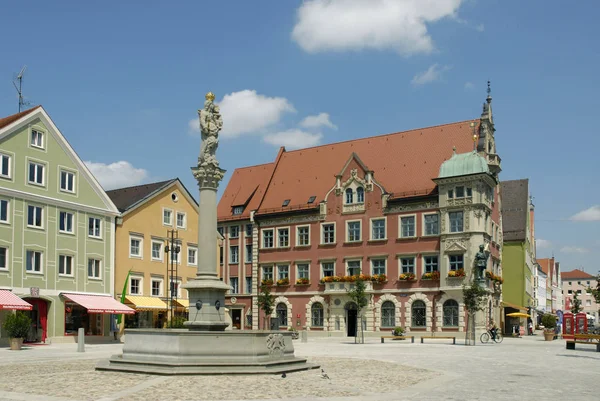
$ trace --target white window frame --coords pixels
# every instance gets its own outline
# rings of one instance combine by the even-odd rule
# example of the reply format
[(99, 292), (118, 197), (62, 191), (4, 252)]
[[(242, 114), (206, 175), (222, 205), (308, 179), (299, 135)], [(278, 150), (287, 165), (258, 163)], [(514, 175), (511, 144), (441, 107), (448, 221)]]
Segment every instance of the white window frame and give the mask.
[[(101, 259), (97, 259), (97, 258), (92, 257), (87, 259), (86, 270), (87, 275), (88, 279), (97, 280), (102, 280), (102, 272), (103, 262)], [(98, 262), (98, 276), (92, 275), (89, 274), (89, 269), (90, 261)], [(95, 264), (94, 262), (94, 270), (95, 268), (96, 262)]]
[[(388, 239), (387, 236), (387, 227), (388, 229), (387, 220), (387, 216), (382, 216), (384, 217), (378, 217), (370, 218), (369, 221), (369, 240), (372, 241), (384, 241)], [(374, 238), (373, 235), (373, 225), (374, 221), (378, 221), (383, 219), (384, 223), (384, 238)]]
[[(184, 254), (184, 249), (182, 243), (178, 242), (175, 242), (174, 247), (175, 247), (179, 246), (180, 250), (179, 253), (169, 252), (168, 254), (169, 262), (174, 262), (179, 265), (181, 265), (181, 256), (183, 252)], [(173, 255), (176, 255), (175, 259), (173, 259)]]
[[(291, 277), (290, 264), (288, 263), (278, 263), (280, 264), (276, 264), (276, 271), (277, 269), (276, 275), (277, 279), (273, 281), (275, 281), (275, 282), (281, 279), (286, 278), (287, 278), (289, 282)], [(287, 277), (280, 277), (280, 272), (282, 267), (285, 268), (287, 268)]]
[(437, 270), (433, 270), (439, 273), (441, 269), (441, 259), (440, 254), (436, 253), (422, 253), (421, 256), (422, 266), (422, 270), (423, 274), (428, 273), (426, 269), (426, 260), (424, 260), (428, 257), (437, 257)]
[(265, 275), (265, 269), (270, 268), (271, 270), (271, 276), (270, 280), (272, 280), (275, 284), (276, 280), (273, 278), (277, 277), (275, 276), (274, 265), (272, 264), (265, 264), (267, 265), (263, 265), (260, 267), (261, 281), (266, 280)]
[(385, 264), (384, 269), (384, 273), (376, 273), (379, 274), (384, 274), (387, 276), (388, 269), (386, 268), (388, 267), (387, 258), (385, 257), (374, 257), (370, 259), (371, 271), (371, 275), (375, 275), (376, 274), (374, 270), (375, 267), (374, 264), (375, 261), (384, 261)]
[[(172, 227), (173, 225), (173, 210), (169, 208), (164, 208), (163, 206), (162, 210), (162, 214), (161, 219), (163, 227), (164, 226), (168, 226)], [(165, 222), (165, 212), (169, 211), (169, 223)]]
[[(162, 297), (164, 292), (164, 280), (165, 279), (161, 278), (152, 277), (151, 280), (150, 295), (154, 297)], [(154, 295), (153, 292), (153, 284), (155, 283), (159, 283), (159, 293), (158, 295)]]
[[(59, 254), (58, 257), (57, 268), (58, 276), (67, 277), (73, 277), (74, 275), (74, 261), (75, 257), (73, 255), (67, 254)], [(69, 273), (60, 273), (60, 271), (61, 267), (66, 267), (66, 264), (65, 266), (61, 266), (61, 258), (62, 256), (64, 261), (66, 261), (69, 257), (71, 261), (70, 268), (71, 272)]]
[[(438, 236), (440, 235), (441, 227), (441, 217), (439, 213), (423, 213), (422, 216), (422, 236), (425, 237), (433, 237)], [(437, 227), (438, 229), (436, 234), (427, 234), (426, 230), (427, 230), (426, 216), (431, 216), (435, 214), (438, 218)]]
[[(350, 243), (356, 243), (361, 242), (363, 238), (362, 221), (361, 219), (356, 219), (354, 220), (346, 220), (345, 223), (345, 227), (346, 231), (345, 236), (345, 242)], [(350, 239), (349, 234), (350, 236), (350, 231), (349, 227), (350, 223), (355, 223), (358, 222), (359, 224), (359, 239), (351, 240)]]
[[(261, 245), (261, 249), (274, 249), (276, 244), (275, 232), (274, 228), (270, 228), (266, 229), (261, 229), (261, 239), (260, 237)], [(264, 237), (264, 233), (268, 231), (271, 231), (272, 235), (272, 239), (273, 241), (272, 246), (268, 247), (265, 246)]]
[[(244, 225), (244, 228), (246, 237), (251, 237), (253, 232), (253, 225), (252, 223), (248, 223)], [(249, 231), (248, 229), (249, 227)]]
[[(139, 259), (143, 259), (143, 244), (144, 238), (140, 236), (130, 234), (129, 237), (129, 257), (132, 258)], [(139, 241), (139, 254), (133, 254), (132, 251), (132, 241), (135, 240)]]
[[(184, 212), (177, 211), (175, 217), (176, 227), (180, 229), (186, 229), (187, 225), (187, 214)], [(181, 225), (179, 225), (179, 217), (182, 216), (183, 216), (183, 224)]]
[[(407, 274), (411, 273), (415, 275), (416, 278), (417, 272), (417, 266), (416, 255), (399, 255), (397, 256), (398, 266), (398, 270), (399, 274)], [(402, 259), (412, 259), (413, 261), (413, 271), (411, 272), (404, 272), (403, 268)]]
[[(287, 227), (277, 227), (276, 230), (276, 248), (284, 249), (286, 248), (290, 248), (291, 244), (291, 230), (289, 226), (285, 226)], [(281, 230), (287, 230), (287, 245), (280, 245), (280, 243), (279, 239), (280, 239), (279, 235)]]
[[(336, 222), (322, 222), (324, 223), (320, 223), (320, 244), (323, 245), (335, 245), (337, 241), (337, 231)], [(324, 236), (324, 226), (326, 226), (327, 225), (333, 225), (333, 242), (324, 242), (325, 237)]]
[[(44, 187), (46, 186), (46, 167), (47, 167), (46, 163), (36, 160), (31, 159), (27, 159), (26, 183), (31, 186)], [(30, 172), (31, 165), (42, 166), (41, 179), (41, 184), (36, 181), (30, 181), (29, 170)], [(34, 179), (37, 180), (38, 176), (38, 168), (35, 169)]]
[[(150, 256), (152, 261), (156, 261), (163, 262), (164, 260), (164, 244), (161, 240), (152, 239), (151, 242), (151, 252)], [(154, 257), (154, 247), (155, 243), (160, 245), (159, 258)]]
[[(460, 233), (464, 232), (465, 228), (465, 211), (463, 210), (451, 210), (453, 211), (448, 211), (447, 216), (448, 214), (448, 232), (451, 233)], [(451, 214), (454, 213), (461, 213), (462, 215), (462, 219), (461, 230), (457, 231), (452, 231), (452, 225)], [(487, 232), (487, 225), (486, 223), (485, 231)]]
[[(240, 226), (238, 225), (232, 225), (231, 227), (230, 225), (228, 229), (229, 233), (229, 238), (235, 239), (240, 237)], [(235, 227), (236, 231), (235, 235), (233, 235), (232, 231)]]
[[(45, 150), (45, 140), (46, 132), (38, 128), (32, 128), (30, 129), (29, 142), (29, 146), (33, 148)], [(40, 139), (41, 144), (34, 143), (34, 132), (38, 134)]]
[(350, 276), (349, 265), (350, 262), (359, 262), (360, 266), (359, 267), (359, 275), (362, 274), (363, 262), (361, 258), (350, 258), (345, 260), (345, 271), (346, 275)]
[[(179, 279), (174, 279), (176, 280), (172, 280), (176, 285), (176, 294), (174, 294), (174, 297), (178, 298), (182, 298), (181, 293), (182, 295), (182, 287), (181, 289), (182, 281)], [(169, 287), (168, 291), (170, 294), (171, 290), (171, 280), (168, 280)]]
[[(77, 185), (76, 184), (77, 176), (75, 172), (61, 167), (60, 169), (59, 167), (59, 191), (71, 194), (75, 194)], [(63, 173), (72, 175), (72, 189), (64, 188), (63, 187)], [(68, 179), (67, 182), (68, 184)]]
[[(12, 167), (13, 155), (15, 154), (9, 154), (5, 152), (0, 152), (0, 178), (9, 179), (7, 180), (12, 180)], [(4, 157), (8, 159), (8, 169), (7, 174), (3, 174), (2, 169), (3, 163), (4, 165), (3, 161)]]
[(1, 219), (1, 216), (0, 218), (0, 223), (6, 224), (10, 224), (11, 221), (10, 216), (11, 207), (11, 203), (9, 199), (0, 199), (0, 217), (1, 215), (1, 211), (2, 205), (4, 202), (6, 205), (6, 219), (4, 220)]
[(9, 247), (7, 246), (2, 245), (0, 248), (6, 249), (5, 250), (5, 258), (4, 262), (5, 266), (4, 267), (0, 266), (0, 271), (7, 272), (5, 271), (9, 271), (8, 265), (9, 261)]
[(320, 262), (319, 260), (320, 270), (320, 277), (321, 279), (327, 276), (324, 275), (324, 269), (323, 264), (329, 264), (329, 263), (333, 265), (333, 272), (332, 276), (335, 276), (336, 274), (336, 261), (334, 260), (321, 260)]
[[(296, 227), (296, 237), (295, 246), (298, 247), (307, 247), (311, 245), (311, 226), (309, 225), (299, 225), (297, 226)], [(300, 229), (302, 228), (307, 228), (308, 230), (308, 242), (305, 244), (301, 244), (300, 241)]]
[[(448, 265), (448, 271), (452, 271), (452, 270), (456, 271), (462, 269), (464, 270), (465, 268), (465, 254), (463, 253), (454, 253), (447, 255)], [(462, 256), (462, 267), (460, 267), (456, 269), (452, 269), (451, 262), (451, 257), (453, 256)]]
[[(228, 255), (229, 253), (229, 264), (239, 264), (240, 251), (239, 246), (240, 245), (230, 245)], [(231, 250), (235, 248), (237, 248), (236, 257), (235, 261), (233, 258), (234, 252)]]
[[(406, 214), (402, 215), (398, 215), (398, 238), (416, 238), (418, 233), (418, 228), (417, 219), (418, 221), (416, 214)], [(414, 234), (405, 236), (403, 235), (402, 224), (402, 219), (405, 218), (409, 218), (412, 217), (414, 222)]]
[[(144, 278), (143, 276), (135, 275), (131, 275), (130, 278), (128, 285), (128, 291), (129, 295), (140, 296), (144, 295), (143, 294), (143, 282)], [(135, 293), (131, 292), (133, 280), (139, 280), (139, 284), (138, 286), (139, 292)]]
[[(92, 216), (88, 216), (88, 222), (87, 227), (88, 237), (97, 239), (101, 239), (102, 237), (102, 230), (103, 222), (101, 218)], [(94, 233), (96, 230), (96, 226), (98, 229), (99, 234), (98, 236), (94, 234), (90, 234), (89, 229), (90, 218), (94, 220)]]
[(301, 278), (299, 275), (299, 266), (302, 265), (306, 265), (308, 269), (307, 272), (307, 278), (310, 282), (310, 262), (308, 261), (299, 261), (295, 262), (295, 274), (296, 280), (297, 280)]
[[(197, 266), (198, 262), (198, 248), (193, 246), (189, 246), (188, 244), (187, 253), (187, 262), (188, 266)], [(193, 263), (190, 263), (190, 251), (193, 251), (194, 253), (194, 259)]]
[[(26, 214), (27, 227), (30, 228), (43, 230), (45, 226), (44, 223), (45, 214), (45, 210), (43, 206), (39, 206), (32, 204), (27, 204), (27, 216)], [(34, 225), (30, 225), (29, 222), (29, 207), (34, 207), (32, 208), (40, 209), (40, 221), (41, 225), (40, 226)]]
[[(230, 277), (229, 281), (230, 291), (229, 289), (230, 294), (241, 294), (240, 289), (239, 277), (235, 276), (237, 277)], [(234, 285), (233, 287), (232, 283), (234, 279), (237, 281), (236, 285), (237, 289), (235, 291), (234, 289)]]
[[(25, 253), (25, 259), (24, 264), (25, 272), (28, 274), (34, 274), (43, 275), (44, 273), (44, 252), (42, 251), (35, 250), (31, 249), (27, 249)], [(40, 259), (39, 270), (37, 271), (35, 270), (35, 266), (36, 265), (32, 264), (32, 270), (27, 270), (27, 267), (28, 253), (31, 252), (31, 255), (35, 261), (35, 253), (40, 254)]]
[[(75, 233), (75, 224), (76, 226), (75, 218), (75, 214), (71, 212), (64, 210), (59, 210), (58, 217), (58, 225), (59, 233), (63, 234), (67, 234), (74, 235)], [(67, 231), (67, 219), (66, 219), (68, 215), (72, 215), (71, 231)], [(60, 228), (61, 222), (61, 214), (64, 213), (65, 221), (65, 230), (61, 230)]]

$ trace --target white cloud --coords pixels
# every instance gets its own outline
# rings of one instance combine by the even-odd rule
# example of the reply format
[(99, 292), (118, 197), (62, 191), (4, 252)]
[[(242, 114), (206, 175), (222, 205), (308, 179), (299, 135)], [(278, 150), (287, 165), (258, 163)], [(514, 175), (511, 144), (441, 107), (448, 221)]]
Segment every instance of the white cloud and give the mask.
[(322, 134), (318, 133), (315, 134), (306, 132), (298, 129), (291, 129), (289, 130), (265, 135), (263, 138), (264, 142), (277, 146), (285, 146), (288, 150), (315, 146), (319, 144), (322, 138)]
[(305, 118), (300, 122), (300, 126), (307, 128), (317, 128), (323, 126), (336, 130), (337, 130), (337, 126), (330, 121), (330, 117), (328, 113), (322, 113), (313, 116), (309, 116)]
[(600, 221), (600, 205), (595, 205), (574, 215), (569, 219), (576, 221)]
[(303, 2), (297, 13), (297, 22), (292, 31), (292, 39), (298, 43), (303, 50), (312, 53), (327, 51), (344, 51), (370, 49), (383, 50), (391, 49), (403, 55), (409, 55), (419, 53), (430, 53), (435, 47), (428, 31), (427, 25), (447, 17), (456, 17), (456, 13), (464, 0), (309, 0)]
[(589, 250), (585, 248), (572, 246), (565, 246), (560, 249), (561, 252), (568, 253), (585, 253), (589, 252)]
[(474, 88), (474, 84), (471, 82), (466, 82), (464, 86), (465, 89), (470, 90)]
[(120, 161), (109, 164), (99, 163), (89, 161), (85, 161), (86, 165), (105, 190), (137, 185), (139, 184), (148, 177), (148, 173), (145, 169), (135, 168), (127, 161)]
[(416, 74), (413, 78), (411, 82), (414, 85), (421, 85), (434, 82), (440, 80), (443, 72), (451, 68), (452, 67), (446, 66), (441, 66), (441, 68), (438, 64), (434, 64), (425, 71)]
[(480, 24), (475, 27), (475, 28), (478, 32), (482, 32), (486, 29), (485, 28), (484, 24)]
[(539, 238), (535, 240), (537, 249), (546, 249), (551, 248), (552, 244), (549, 240)]
[[(286, 99), (282, 97), (268, 97), (263, 95), (257, 94), (256, 90), (243, 90), (225, 95), (221, 101), (217, 103), (220, 107), (224, 122), (223, 128), (220, 134), (223, 138), (233, 138), (245, 134), (259, 133), (276, 124), (280, 121), (284, 113), (289, 112), (295, 112), (293, 105)], [(188, 126), (192, 132), (200, 132), (199, 124), (197, 116), (195, 119), (189, 121)]]

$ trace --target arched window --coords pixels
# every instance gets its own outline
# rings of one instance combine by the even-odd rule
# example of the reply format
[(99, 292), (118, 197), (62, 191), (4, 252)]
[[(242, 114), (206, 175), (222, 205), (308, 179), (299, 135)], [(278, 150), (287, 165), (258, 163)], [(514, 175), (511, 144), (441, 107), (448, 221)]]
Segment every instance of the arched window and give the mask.
[(387, 301), (382, 304), (381, 309), (381, 327), (396, 327), (395, 318), (395, 307), (394, 303), (390, 301)]
[(443, 305), (443, 326), (458, 327), (459, 311), (458, 302), (454, 300), (446, 300)]
[(356, 191), (357, 197), (357, 202), (360, 203), (364, 203), (364, 190), (362, 187), (358, 187)]
[(345, 192), (346, 196), (346, 204), (352, 204), (353, 202), (353, 192), (351, 188), (347, 188)]
[(311, 307), (311, 327), (323, 327), (323, 308), (322, 304), (317, 302), (318, 303), (313, 303)]
[(280, 327), (284, 327), (288, 326), (287, 319), (287, 305), (284, 303), (279, 303), (276, 308), (276, 314), (279, 324)]
[(426, 327), (426, 306), (424, 302), (420, 300), (417, 300), (412, 303), (411, 311), (411, 320), (412, 318), (411, 327)]

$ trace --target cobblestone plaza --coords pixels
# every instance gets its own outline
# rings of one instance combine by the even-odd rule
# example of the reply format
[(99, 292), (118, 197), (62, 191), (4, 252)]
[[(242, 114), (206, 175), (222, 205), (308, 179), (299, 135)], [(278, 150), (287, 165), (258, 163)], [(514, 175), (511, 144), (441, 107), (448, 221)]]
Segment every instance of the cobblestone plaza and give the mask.
[(315, 370), (288, 374), (286, 378), (278, 376), (196, 376), (170, 377), (94, 371), (97, 362), (121, 351), (121, 344), (87, 345), (85, 353), (76, 353), (76, 344), (60, 344), (27, 348), (20, 352), (0, 349), (1, 372), (0, 401), (27, 400), (69, 401), (80, 400), (270, 400), (274, 399), (299, 400), (325, 399), (332, 400), (466, 400), (492, 399), (501, 400), (565, 399), (596, 400), (600, 391), (600, 383), (597, 379), (600, 354), (595, 352), (595, 347), (582, 345), (575, 351), (565, 349), (564, 341), (544, 342), (542, 335), (516, 339), (508, 338), (501, 344), (489, 344), (472, 347), (451, 344), (449, 340), (426, 340), (424, 345), (417, 341), (391, 341), (381, 344), (378, 338), (367, 338), (365, 345), (354, 345), (351, 339), (329, 338), (310, 338), (308, 344), (295, 341), (296, 355), (321, 364), (331, 380), (321, 378), (320, 372)]

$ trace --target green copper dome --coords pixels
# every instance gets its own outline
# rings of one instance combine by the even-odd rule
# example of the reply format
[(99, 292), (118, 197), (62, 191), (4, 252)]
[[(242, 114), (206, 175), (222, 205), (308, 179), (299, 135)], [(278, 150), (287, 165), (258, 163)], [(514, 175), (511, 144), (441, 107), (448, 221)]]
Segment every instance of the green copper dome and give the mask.
[(459, 154), (454, 153), (450, 159), (442, 163), (438, 178), (443, 178), (482, 173), (490, 173), (486, 159), (478, 154), (476, 151)]

